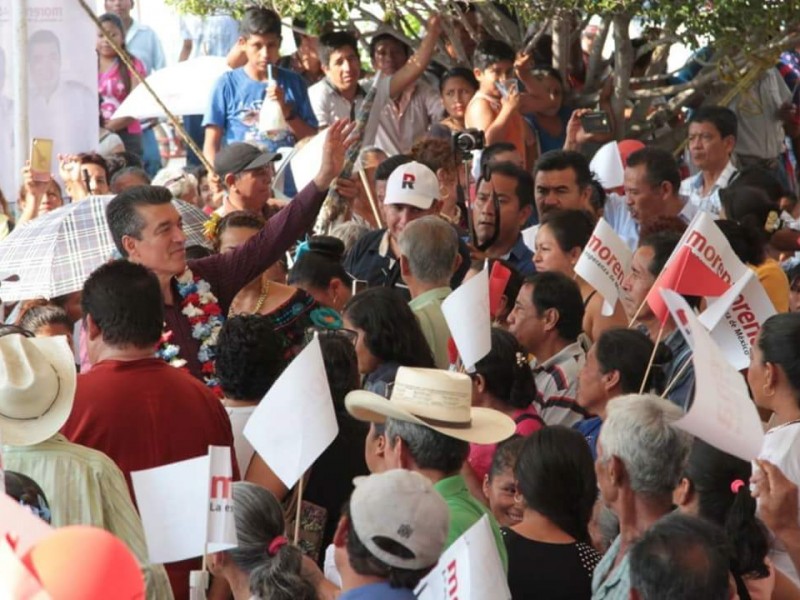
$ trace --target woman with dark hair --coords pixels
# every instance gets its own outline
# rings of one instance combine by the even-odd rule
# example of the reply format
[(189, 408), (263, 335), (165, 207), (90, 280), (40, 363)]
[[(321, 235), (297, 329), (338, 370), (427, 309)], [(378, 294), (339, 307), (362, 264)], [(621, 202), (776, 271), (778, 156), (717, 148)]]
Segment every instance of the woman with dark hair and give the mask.
[(387, 396), (394, 381), (397, 370), (400, 366), (435, 368), (434, 360), (429, 346), (414, 313), (401, 295), (391, 288), (380, 287), (368, 289), (352, 297), (344, 307), (343, 319), (345, 328), (357, 332), (356, 350), (359, 372), (364, 378), (363, 389)]
[(789, 299), (789, 282), (779, 263), (769, 255), (769, 238), (779, 226), (780, 209), (778, 204), (771, 201), (768, 195), (760, 189), (744, 185), (737, 185), (720, 191), (721, 218), (738, 224), (741, 229), (737, 232), (718, 221), (717, 223), (731, 243), (738, 255), (737, 246), (730, 236), (736, 235), (739, 248), (745, 250), (744, 256), (740, 255), (740, 259), (753, 269), (778, 312), (787, 312)]
[(557, 271), (575, 279), (579, 286), (584, 303), (583, 331), (590, 341), (596, 340), (604, 330), (614, 327), (624, 327), (628, 324), (622, 304), (618, 301), (611, 316), (605, 316), (602, 311), (604, 299), (594, 288), (576, 274), (574, 269), (583, 250), (590, 240), (595, 225), (593, 217), (585, 211), (571, 209), (553, 211), (545, 214), (536, 235), (534, 262), (537, 272)]
[[(637, 329), (613, 328), (603, 332), (587, 353), (585, 362), (579, 373), (577, 403), (588, 412), (595, 416), (575, 424), (574, 428), (584, 435), (589, 445), (593, 458), (596, 458), (596, 446), (608, 402), (618, 396), (625, 394), (638, 393), (647, 372), (649, 360), (653, 353), (653, 343), (647, 335)], [(665, 385), (663, 367), (670, 361), (670, 354), (666, 345), (660, 344), (644, 386), (644, 392), (661, 393)]]
[[(102, 30), (98, 32), (96, 49), (98, 57), (98, 85), (101, 98), (100, 109), (103, 127), (107, 130), (118, 134), (123, 141), (126, 150), (138, 156), (142, 156), (142, 129), (140, 123), (133, 117), (113, 118), (115, 111), (136, 86), (138, 82), (129, 69), (120, 59), (106, 38), (107, 34), (120, 48), (125, 49), (125, 30), (122, 22), (117, 15), (106, 13), (99, 17)], [(143, 77), (147, 74), (143, 63), (137, 58), (131, 55), (132, 63), (136, 71)]]
[(344, 255), (344, 243), (337, 238), (329, 236), (314, 236), (308, 240), (306, 250), (297, 257), (288, 275), (288, 283), (306, 291), (321, 305), (326, 306), (340, 312), (352, 295), (352, 288), (353, 278), (347, 273), (342, 265), (342, 259)]
[(490, 468), (483, 481), (482, 491), (496, 520), (501, 527), (510, 527), (519, 523), (522, 519), (524, 504), (517, 492), (516, 481), (514, 473), (514, 466), (526, 438), (514, 434), (511, 437), (498, 444), (493, 456)]
[[(281, 270), (277, 262), (261, 275), (239, 291), (230, 306), (229, 316), (240, 314), (258, 314), (268, 317), (281, 337), (286, 359), (290, 359), (297, 355), (303, 347), (306, 327), (314, 326), (336, 328), (341, 326), (339, 315), (333, 310), (320, 306), (312, 296), (302, 289), (287, 285), (273, 279), (275, 269)], [(228, 252), (239, 246), (258, 233), (264, 225), (263, 218), (247, 211), (234, 211), (226, 215), (217, 223), (214, 235), (215, 248), (221, 253)]]
[[(512, 334), (501, 329), (493, 328), (491, 332), (491, 350), (487, 355), (475, 364), (474, 372), (470, 374), (473, 385), (472, 406), (497, 410), (511, 417), (517, 425), (515, 433), (526, 437), (542, 427), (544, 423), (532, 404), (536, 394), (536, 385), (528, 361), (527, 353)], [(471, 444), (467, 463), (479, 483), (483, 482), (489, 470), (497, 444)]]
[(471, 70), (463, 67), (454, 67), (445, 72), (441, 78), (439, 88), (445, 116), (440, 123), (452, 131), (456, 132), (465, 130), (464, 117), (467, 105), (478, 89), (478, 83)]
[(508, 551), (508, 581), (512, 597), (516, 600), (543, 598), (550, 600), (577, 600), (590, 598), (592, 574), (601, 557), (591, 546), (588, 527), (597, 495), (597, 482), (592, 457), (581, 433), (562, 426), (550, 426), (535, 432), (525, 440), (514, 469), (517, 482), (517, 492), (524, 500), (522, 522), (503, 530)]
[(775, 574), (767, 557), (769, 546), (768, 531), (756, 516), (756, 502), (750, 493), (749, 482), (752, 472), (751, 464), (715, 448), (700, 439), (695, 438), (684, 474), (673, 494), (673, 499), (680, 511), (706, 519), (722, 527), (727, 535), (732, 549), (731, 568), (741, 598), (770, 598), (775, 584)]
[(303, 557), (301, 550), (286, 538), (283, 508), (271, 493), (262, 487), (246, 482), (234, 482), (233, 487), (233, 498), (236, 508), (234, 515), (238, 543), (237, 547), (208, 555), (208, 569), (213, 575), (227, 581), (233, 594), (234, 600), (247, 600), (254, 597), (263, 600), (316, 600), (317, 593), (313, 585), (302, 575)]
[[(773, 413), (770, 423), (770, 429), (766, 432), (759, 459), (769, 461), (777, 467), (795, 484), (800, 484), (800, 394), (800, 313), (784, 313), (775, 315), (765, 321), (756, 341), (752, 346), (751, 363), (747, 373), (747, 380), (754, 401), (758, 407)], [(772, 550), (771, 557), (776, 566), (796, 584), (800, 586), (800, 578), (785, 550), (777, 544)]]

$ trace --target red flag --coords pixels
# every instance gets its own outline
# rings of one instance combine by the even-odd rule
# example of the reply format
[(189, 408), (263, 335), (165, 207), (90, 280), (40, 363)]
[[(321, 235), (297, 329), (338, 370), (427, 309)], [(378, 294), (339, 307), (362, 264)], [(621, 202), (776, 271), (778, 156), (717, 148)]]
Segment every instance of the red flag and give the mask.
[(490, 315), (492, 319), (496, 318), (500, 305), (501, 300), (511, 276), (511, 271), (498, 261), (495, 261), (490, 272), (489, 283), (489, 287)]
[(660, 289), (668, 289), (684, 295), (708, 297), (715, 297), (723, 295), (731, 286), (715, 273), (694, 254), (689, 246), (682, 246), (674, 257), (666, 266), (655, 282), (647, 296), (646, 301), (653, 312), (663, 323), (670, 314), (660, 294)]

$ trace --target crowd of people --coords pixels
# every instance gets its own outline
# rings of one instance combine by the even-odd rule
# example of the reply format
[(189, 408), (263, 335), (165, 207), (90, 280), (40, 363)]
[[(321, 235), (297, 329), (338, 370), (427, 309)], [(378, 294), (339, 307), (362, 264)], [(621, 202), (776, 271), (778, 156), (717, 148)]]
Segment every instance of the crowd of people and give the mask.
[[(281, 19), (267, 7), (248, 7), (237, 26), (224, 14), (186, 21), (182, 58), (211, 53), (226, 57), (231, 67), (212, 90), (206, 113), (183, 119), (214, 172), (190, 156), (187, 168), (152, 169), (152, 123), (112, 115), (137, 82), (108, 40), (127, 50), (141, 76), (163, 66), (164, 56), (154, 32), (131, 18), (132, 0), (106, 0), (97, 46), (102, 141), (98, 148), (60, 158), (60, 172), (44, 180), (26, 165), (14, 215), (5, 202), (7, 236), (90, 196), (108, 195), (104, 218), (117, 252), (68, 295), (19, 301), (0, 333), (0, 430), (6, 493), (54, 527), (91, 524), (121, 539), (139, 565), (146, 598), (187, 600), (200, 557), (163, 565), (151, 563), (130, 474), (207, 454), (208, 446), (231, 447), (237, 548), (208, 554), (209, 599), (408, 599), (447, 549), (484, 518), (492, 531), (487, 562), (501, 569), (512, 598), (620, 600), (800, 598), (800, 290), (800, 222), (795, 165), (800, 109), (787, 86), (800, 75), (794, 47), (762, 75), (762, 115), (737, 98), (729, 106), (703, 105), (686, 112), (685, 157), (631, 139), (618, 142), (625, 183), (605, 190), (589, 159), (612, 135), (584, 129), (586, 110), (569, 107), (583, 73), (560, 74), (541, 44), (529, 56), (483, 34), (479, 12), (467, 2), (456, 35), (473, 62), (445, 68), (433, 59), (444, 28), (439, 14), (430, 16), (418, 49), (380, 28), (368, 41), (371, 76), (362, 65), (357, 31), (297, 32), (297, 55), (280, 57)], [(677, 423), (697, 399), (692, 349), (678, 323), (652, 309), (647, 299), (694, 216), (708, 212), (740, 261), (753, 271), (777, 313), (759, 325), (744, 376), (763, 423), (765, 444), (751, 464), (685, 432)], [(302, 477), (302, 493), (285, 483), (244, 434), (245, 425), (288, 365), (313, 340), (319, 340), (339, 434)], [(490, 329), (491, 349), (473, 365), (463, 365), (442, 307), (452, 292), (484, 271), (505, 274), (493, 289), (489, 322), (467, 324)], [(615, 306), (575, 269), (602, 217), (632, 251)], [(193, 204), (207, 215), (205, 245), (189, 245), (177, 202)], [(316, 164), (282, 166), (280, 195), (276, 189), (276, 161), (297, 155), (321, 131)], [(312, 235), (331, 189), (347, 204), (344, 213)], [(280, 131), (264, 128), (263, 115), (271, 103), (283, 119)], [(605, 86), (597, 106), (610, 119), (610, 87)], [(686, 295), (689, 307), (700, 311), (707, 299)], [(581, 39), (588, 55), (595, 31), (588, 27)], [(342, 175), (356, 149), (354, 176)], [(293, 539), (295, 506), (304, 508)]]

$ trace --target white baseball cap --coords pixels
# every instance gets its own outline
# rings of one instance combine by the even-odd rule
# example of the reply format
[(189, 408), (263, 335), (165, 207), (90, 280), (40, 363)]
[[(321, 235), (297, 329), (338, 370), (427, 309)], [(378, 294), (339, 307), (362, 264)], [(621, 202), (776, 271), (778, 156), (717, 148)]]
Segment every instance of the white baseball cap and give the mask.
[(435, 565), (444, 549), (449, 529), (449, 510), (445, 501), (435, 489), (429, 479), (418, 473), (401, 469), (396, 469), (365, 477), (359, 477), (354, 480), (355, 487), (350, 500), (350, 519), (356, 535), (361, 542), (374, 557), (391, 567), (413, 570), (419, 570)]
[(436, 174), (427, 166), (418, 162), (409, 162), (394, 169), (387, 180), (384, 204), (407, 205), (424, 210), (430, 209), (433, 203), (440, 195), (439, 184)]

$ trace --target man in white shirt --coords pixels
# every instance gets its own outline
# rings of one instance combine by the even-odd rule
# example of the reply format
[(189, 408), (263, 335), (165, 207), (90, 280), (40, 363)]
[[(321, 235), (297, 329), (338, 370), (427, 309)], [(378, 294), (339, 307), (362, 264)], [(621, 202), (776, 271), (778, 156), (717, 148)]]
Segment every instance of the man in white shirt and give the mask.
[(728, 108), (717, 106), (705, 106), (696, 110), (689, 123), (688, 147), (692, 161), (701, 172), (684, 180), (681, 185), (680, 193), (699, 209), (710, 212), (715, 216), (719, 215), (721, 207), (718, 190), (726, 188), (737, 171), (731, 160), (737, 140), (738, 123), (735, 113)]
[[(309, 98), (320, 128), (324, 128), (338, 119), (345, 118), (354, 119), (366, 93), (367, 82), (358, 82), (361, 75), (356, 38), (347, 32), (337, 31), (322, 35), (319, 40), (318, 51), (325, 78), (309, 88)], [(375, 144), (381, 114), (393, 97), (397, 98), (406, 90), (415, 84), (431, 60), (441, 29), (441, 19), (437, 14), (428, 20), (427, 33), (416, 53), (400, 68), (390, 76), (381, 78), (374, 100), (373, 108), (361, 142), (366, 146)]]
[(697, 211), (697, 207), (680, 196), (678, 191), (681, 183), (678, 164), (670, 152), (654, 147), (646, 147), (630, 154), (624, 173), (625, 196), (612, 195), (606, 200), (603, 216), (619, 236), (634, 250), (638, 247), (641, 227), (661, 217), (676, 217), (688, 224)]

